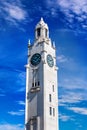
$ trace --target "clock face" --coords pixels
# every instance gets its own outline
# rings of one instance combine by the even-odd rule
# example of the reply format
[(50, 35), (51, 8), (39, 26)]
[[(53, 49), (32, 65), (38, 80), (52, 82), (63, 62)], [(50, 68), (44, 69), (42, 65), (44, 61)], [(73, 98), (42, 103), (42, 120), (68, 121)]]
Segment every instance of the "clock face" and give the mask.
[(41, 59), (41, 55), (39, 53), (35, 53), (31, 58), (31, 61), (30, 61), (33, 66), (36, 66), (40, 63)]
[(53, 67), (54, 63), (54, 61), (51, 55), (49, 53), (47, 56), (47, 62), (50, 67)]

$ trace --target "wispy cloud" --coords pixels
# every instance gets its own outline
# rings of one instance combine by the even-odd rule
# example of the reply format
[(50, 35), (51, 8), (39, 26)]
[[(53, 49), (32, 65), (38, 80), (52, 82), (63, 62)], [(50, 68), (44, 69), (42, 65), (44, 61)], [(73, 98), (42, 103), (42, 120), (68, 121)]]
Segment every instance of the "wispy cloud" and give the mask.
[(1, 98), (2, 96), (6, 96), (5, 92), (1, 87), (0, 90), (0, 94)]
[[(23, 92), (25, 89), (25, 79), (26, 75), (25, 77), (25, 72), (14, 68), (14, 67), (0, 66), (1, 71), (0, 76), (0, 80), (2, 83), (0, 87), (0, 91), (1, 89), (0, 93), (1, 95), (4, 94), (5, 96), (5, 93), (10, 92), (12, 93), (13, 91), (13, 93), (21, 91), (19, 92)], [(3, 82), (4, 79), (5, 82)], [(14, 87), (17, 86), (19, 87)]]
[(25, 87), (22, 87), (18, 89), (17, 92), (24, 92), (25, 91)]
[(87, 115), (87, 108), (75, 107), (69, 107), (66, 109), (71, 110), (76, 113), (83, 115)]
[(72, 92), (68, 91), (69, 92), (64, 93), (64, 95), (61, 95), (59, 99), (59, 106), (67, 106), (67, 104), (78, 103), (84, 100), (83, 96), (84, 95), (78, 92), (76, 95), (76, 92)]
[(26, 12), (21, 8), (17, 6), (16, 5), (6, 4), (6, 8), (4, 9), (7, 13), (8, 14), (8, 18), (14, 19), (15, 20), (21, 21), (26, 19)]
[(57, 58), (58, 62), (62, 63), (63, 62), (67, 62), (69, 60), (63, 55), (59, 55)]
[(9, 130), (24, 130), (24, 127), (22, 125), (18, 124), (19, 125), (14, 125), (6, 123), (7, 124), (0, 124), (0, 130), (6, 130), (4, 129)]
[[(70, 0), (71, 1), (65, 0), (55, 0), (53, 1), (49, 0), (46, 2), (48, 7), (50, 10), (50, 12), (53, 7), (56, 11), (56, 13), (59, 9), (65, 16), (63, 20), (64, 22), (64, 19), (66, 23), (69, 27), (73, 28), (73, 27), (77, 28), (82, 27), (84, 29), (87, 29), (86, 27), (87, 25), (87, 1), (85, 0), (81, 0), (79, 3), (79, 0), (72, 1)], [(76, 24), (77, 22), (78, 24), (78, 25)], [(74, 23), (75, 21), (75, 25)], [(84, 28), (83, 27), (84, 25)]]
[(21, 72), (20, 74), (19, 72), (18, 78), (17, 82), (16, 80), (17, 84), (21, 84), (23, 87), (25, 84), (26, 73), (25, 72)]
[(65, 78), (64, 79), (60, 81), (59, 86), (63, 86), (65, 88), (72, 90), (77, 89), (81, 89), (87, 91), (87, 86), (86, 88), (87, 84), (85, 77), (83, 80), (81, 77), (76, 78), (78, 77), (72, 76), (71, 77)]
[(71, 120), (73, 119), (69, 116), (63, 114), (59, 114), (59, 119), (65, 122), (69, 120)]
[(24, 115), (24, 110), (21, 110), (17, 111), (11, 111), (7, 113), (13, 116), (20, 116)]
[(25, 106), (25, 102), (23, 101), (17, 101), (18, 104), (21, 105)]
[(57, 5), (58, 5), (63, 9), (64, 9), (65, 12), (66, 10), (65, 14), (66, 12), (70, 13), (70, 11), (71, 11), (76, 14), (78, 15), (82, 15), (83, 11), (85, 13), (87, 13), (87, 1), (85, 0), (81, 0), (79, 3), (79, 0), (73, 1), (64, 0), (60, 1), (62, 0), (58, 0), (56, 1)]
[(26, 19), (28, 15), (26, 11), (27, 10), (24, 10), (23, 6), (20, 0), (16, 0), (15, 2), (8, 2), (7, 0), (5, 1), (1, 1), (0, 12), (1, 14), (0, 18), (1, 16), (1, 20), (2, 19), (6, 22), (8, 22), (8, 24), (14, 25), (18, 26), (19, 22), (23, 22), (27, 20)]
[(19, 21), (24, 20), (25, 20), (26, 13), (25, 12), (25, 11), (18, 7), (12, 6), (14, 7), (10, 7), (9, 10), (9, 15), (13, 18)]

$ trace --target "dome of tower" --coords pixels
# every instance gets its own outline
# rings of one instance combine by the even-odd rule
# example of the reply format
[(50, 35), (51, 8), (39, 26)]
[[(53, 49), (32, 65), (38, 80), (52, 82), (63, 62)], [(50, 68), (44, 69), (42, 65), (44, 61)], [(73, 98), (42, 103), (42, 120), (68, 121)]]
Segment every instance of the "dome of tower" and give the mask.
[(36, 29), (41, 28), (42, 28), (42, 27), (47, 29), (48, 31), (48, 26), (44, 21), (42, 17), (41, 19), (36, 26)]

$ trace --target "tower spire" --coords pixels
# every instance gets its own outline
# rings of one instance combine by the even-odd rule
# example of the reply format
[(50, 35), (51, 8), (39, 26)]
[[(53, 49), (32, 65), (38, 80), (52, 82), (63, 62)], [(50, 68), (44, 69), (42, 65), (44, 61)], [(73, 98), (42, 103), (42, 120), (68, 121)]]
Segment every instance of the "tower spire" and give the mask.
[(55, 41), (53, 41), (53, 46), (55, 49)]
[(41, 17), (41, 21), (44, 21), (43, 18), (44, 17)]
[(28, 43), (29, 47), (31, 45), (30, 40), (29, 38)]

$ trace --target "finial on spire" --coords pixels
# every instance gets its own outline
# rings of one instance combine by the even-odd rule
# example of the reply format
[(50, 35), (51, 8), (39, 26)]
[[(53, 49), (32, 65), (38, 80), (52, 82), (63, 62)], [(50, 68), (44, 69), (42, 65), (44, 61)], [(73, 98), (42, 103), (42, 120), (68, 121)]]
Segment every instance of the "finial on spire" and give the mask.
[(41, 17), (41, 21), (43, 21), (43, 17)]
[(53, 46), (55, 49), (55, 41), (53, 41)]
[(30, 38), (28, 41), (28, 42), (29, 47), (31, 43), (30, 42)]

